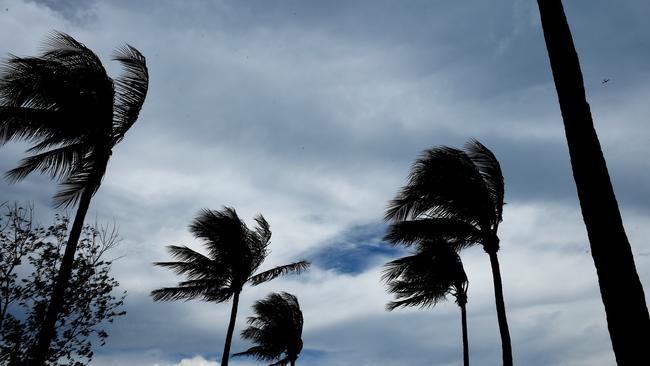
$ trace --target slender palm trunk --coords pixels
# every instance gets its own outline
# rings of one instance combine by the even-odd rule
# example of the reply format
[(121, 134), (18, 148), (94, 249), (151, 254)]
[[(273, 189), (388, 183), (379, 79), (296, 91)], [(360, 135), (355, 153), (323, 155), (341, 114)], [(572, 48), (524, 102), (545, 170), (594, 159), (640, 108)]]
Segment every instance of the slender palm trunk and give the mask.
[(233, 297), (233, 302), (231, 312), (230, 320), (228, 328), (222, 357), (221, 366), (228, 366), (231, 345), (234, 328), (236, 320), (237, 311), (239, 299), (239, 292), (236, 292)]
[(469, 357), (468, 334), (467, 324), (466, 309), (466, 303), (459, 303), (461, 310), (462, 331), (463, 343), (463, 366), (469, 366)]
[(507, 320), (500, 272), (500, 268), (496, 251), (490, 250), (488, 253), (490, 260), (493, 278), (495, 295), (495, 299), (498, 323), (501, 337), (503, 365), (506, 366), (512, 366), (513, 362), (511, 342)]
[(85, 217), (95, 190), (91, 187), (87, 187), (82, 194), (72, 227), (70, 231), (64, 254), (60, 266), (58, 276), (51, 297), (49, 305), (38, 336), (37, 342), (31, 352), (29, 366), (44, 366), (47, 360), (48, 355), (51, 342), (56, 334), (56, 322), (65, 300), (64, 295), (69, 283), (73, 267), (74, 258), (78, 242), (83, 226)]
[(631, 365), (650, 364), (650, 353), (646, 351), (650, 340), (650, 320), (643, 289), (636, 270), (631, 248), (624, 229), (618, 206), (600, 144), (594, 126), (584, 87), (579, 61), (561, 0), (538, 0), (542, 26), (565, 128), (573, 172), (582, 212), (590, 243), (592, 256), (596, 267), (602, 300), (604, 304), (610, 336), (618, 365)]

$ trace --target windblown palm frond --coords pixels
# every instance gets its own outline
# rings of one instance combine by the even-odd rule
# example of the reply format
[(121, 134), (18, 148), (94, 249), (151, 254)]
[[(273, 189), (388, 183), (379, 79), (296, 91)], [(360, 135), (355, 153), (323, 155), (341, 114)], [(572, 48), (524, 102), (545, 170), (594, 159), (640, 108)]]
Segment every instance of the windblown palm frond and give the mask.
[(435, 238), (443, 239), (443, 241), (448, 241), (454, 245), (454, 249), (459, 250), (471, 245), (481, 240), (481, 232), (473, 225), (457, 219), (451, 218), (432, 218), (426, 218), (407, 221), (398, 221), (391, 224), (383, 239), (394, 245), (402, 245), (409, 246)]
[(382, 278), (387, 284), (389, 292), (395, 294), (396, 300), (387, 304), (387, 309), (392, 310), (399, 307), (415, 306), (424, 308), (434, 305), (445, 299), (447, 295), (457, 296), (465, 294), (468, 281), (459, 256), (448, 242), (434, 241), (423, 242), (412, 255), (400, 258), (386, 264)]
[(83, 159), (71, 169), (71, 173), (60, 183), (60, 188), (53, 198), (54, 204), (58, 207), (66, 207), (77, 204), (86, 190), (90, 190), (93, 196), (99, 188), (105, 172), (110, 155), (101, 150), (95, 150), (88, 154), (89, 159)]
[(262, 272), (251, 277), (248, 281), (254, 286), (272, 280), (282, 275), (293, 273), (299, 274), (303, 271), (309, 268), (310, 262), (303, 260), (291, 264), (280, 266), (275, 267), (269, 270)]
[(502, 220), (502, 213), (504, 202), (504, 180), (499, 162), (491, 151), (476, 139), (472, 139), (466, 146), (467, 154), (474, 163), (478, 170), (489, 194), (495, 212), (494, 217), (493, 225), (498, 225)]
[(155, 301), (169, 301), (199, 299), (210, 302), (218, 302), (216, 303), (227, 301), (233, 296), (232, 292), (223, 288), (214, 287), (214, 281), (210, 280), (189, 280), (187, 281), (178, 282), (178, 286), (162, 288), (152, 291), (151, 295)]
[(458, 149), (443, 146), (426, 150), (414, 164), (407, 183), (390, 203), (385, 215), (385, 219), (398, 221), (426, 217), (456, 218), (475, 224), (491, 220), (488, 216), (490, 212), (491, 202), (485, 193), (484, 184), (476, 167), (466, 152)]
[(210, 257), (239, 266), (244, 265), (248, 267), (249, 263), (242, 263), (251, 258), (251, 240), (250, 231), (239, 217), (233, 208), (229, 207), (225, 207), (220, 211), (203, 209), (189, 227), (191, 233), (197, 238), (202, 240)]
[(115, 51), (113, 59), (121, 63), (125, 73), (115, 80), (115, 106), (114, 110), (113, 143), (115, 144), (122, 140), (125, 134), (135, 122), (137, 119), (147, 94), (149, 77), (145, 57), (136, 49), (128, 44)]
[(437, 237), (451, 239), (456, 243), (464, 245), (478, 244), (489, 245), (498, 250), (496, 231), (499, 223), (502, 219), (504, 192), (503, 178), (500, 166), (493, 153), (477, 140), (471, 140), (464, 150), (443, 146), (426, 150), (414, 164), (407, 183), (389, 204), (385, 215), (386, 219), (395, 222), (385, 239), (392, 243), (409, 245), (427, 237)]
[(233, 294), (231, 287), (231, 274), (227, 267), (222, 264), (207, 257), (185, 246), (169, 246), (168, 248), (173, 257), (179, 261), (161, 262), (156, 262), (155, 265), (173, 270), (176, 274), (185, 276), (187, 280), (178, 283), (178, 287), (161, 288), (152, 292), (152, 296), (155, 301), (169, 301), (182, 299), (187, 300), (198, 298), (208, 301), (217, 302), (228, 301)]
[(234, 354), (234, 356), (251, 356), (263, 361), (278, 361), (272, 365), (278, 365), (288, 362), (295, 362), (304, 345), (301, 338), (303, 323), (303, 318), (297, 298), (289, 293), (271, 293), (267, 298), (257, 301), (253, 307), (255, 316), (247, 318), (249, 326), (241, 333), (243, 338), (251, 341), (256, 345), (243, 352)]
[(84, 157), (87, 146), (82, 143), (75, 143), (63, 146), (27, 157), (21, 160), (19, 166), (5, 173), (6, 179), (12, 183), (18, 182), (25, 178), (34, 171), (38, 171), (42, 174), (47, 174), (52, 179), (62, 176), (70, 175), (75, 166), (77, 166)]

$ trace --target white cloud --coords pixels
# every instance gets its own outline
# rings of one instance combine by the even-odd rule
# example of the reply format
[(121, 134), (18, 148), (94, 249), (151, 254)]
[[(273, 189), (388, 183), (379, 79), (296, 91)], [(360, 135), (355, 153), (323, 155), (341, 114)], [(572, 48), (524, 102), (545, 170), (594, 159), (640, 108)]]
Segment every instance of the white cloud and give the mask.
[(183, 359), (178, 363), (177, 363), (172, 366), (219, 366), (220, 362), (207, 360), (201, 356), (195, 356), (189, 359)]

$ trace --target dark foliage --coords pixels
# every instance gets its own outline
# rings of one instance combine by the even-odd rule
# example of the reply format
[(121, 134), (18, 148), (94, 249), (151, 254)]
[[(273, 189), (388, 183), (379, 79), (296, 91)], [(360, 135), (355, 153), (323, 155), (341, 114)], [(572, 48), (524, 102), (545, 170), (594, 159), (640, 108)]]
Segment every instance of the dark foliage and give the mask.
[(502, 219), (504, 200), (504, 183), (500, 165), (492, 152), (477, 140), (471, 140), (463, 150), (445, 146), (432, 148), (424, 152), (413, 165), (407, 183), (389, 203), (385, 216), (386, 220), (393, 221), (384, 239), (392, 244), (409, 246), (426, 242), (435, 243), (450, 243), (456, 251), (472, 245), (481, 245), (489, 255), (495, 286), (495, 298), (500, 331), (502, 340), (504, 365), (512, 365), (512, 353), (504, 303), (499, 265), (497, 255), (499, 248), (498, 227)]
[(446, 299), (448, 294), (454, 297), (461, 310), (462, 335), (463, 343), (463, 360), (465, 366), (469, 366), (469, 351), (466, 311), (468, 280), (460, 258), (456, 251), (457, 245), (437, 239), (420, 241), (411, 255), (394, 260), (386, 264), (382, 278), (388, 286), (389, 292), (395, 295), (396, 300), (386, 304), (389, 311), (400, 307), (417, 306), (422, 308), (432, 306)]
[(390, 293), (395, 294), (396, 300), (387, 304), (387, 310), (393, 310), (399, 307), (417, 306), (422, 308), (434, 305), (440, 301), (445, 300), (448, 294), (454, 296), (459, 304), (465, 304), (468, 281), (460, 258), (449, 243), (438, 241), (427, 241), (419, 244), (416, 250), (411, 255), (394, 260), (386, 264), (382, 278), (386, 283)]
[[(31, 208), (26, 209), (15, 205), (7, 206), (6, 215), (0, 219), (0, 270), (2, 277), (0, 292), (0, 364), (12, 366), (25, 364), (25, 359), (36, 340), (60, 264), (62, 251), (66, 241), (69, 221), (66, 216), (57, 215), (55, 222), (47, 228), (34, 225)], [(119, 283), (110, 275), (111, 261), (105, 259), (106, 253), (118, 243), (117, 231), (85, 225), (73, 267), (72, 275), (60, 316), (56, 325), (57, 332), (46, 357), (49, 365), (68, 366), (80, 366), (89, 363), (93, 356), (93, 346), (103, 345), (108, 334), (101, 326), (125, 314), (121, 309), (125, 294), (118, 296), (112, 294)]]
[(270, 366), (277, 365), (294, 364), (303, 347), (303, 343), (301, 338), (303, 325), (303, 318), (297, 298), (293, 295), (284, 292), (270, 294), (267, 298), (257, 301), (253, 306), (254, 316), (248, 318), (248, 327), (241, 334), (243, 338), (251, 341), (256, 345), (243, 352), (237, 353), (232, 356), (251, 356), (263, 361), (273, 362)]
[[(464, 150), (443, 146), (426, 150), (413, 165), (407, 183), (390, 203), (385, 215), (385, 219), (397, 222), (412, 220), (430, 219), (425, 224), (417, 226), (428, 228), (424, 236), (434, 234), (455, 239), (467, 238), (466, 243), (482, 243), (476, 238), (482, 239), (490, 234), (496, 235), (498, 226), (501, 221), (504, 196), (503, 178), (499, 164), (492, 152), (476, 140), (471, 140)], [(409, 236), (393, 231), (385, 238), (393, 243), (411, 243), (418, 240), (412, 236), (418, 231), (408, 230)], [(400, 227), (396, 226), (392, 229), (399, 231)], [(400, 225), (418, 225), (412, 223)]]
[(27, 151), (30, 155), (22, 160), (19, 166), (5, 173), (10, 182), (20, 181), (33, 172), (37, 171), (61, 182), (61, 188), (55, 197), (56, 206), (72, 206), (79, 200), (84, 189), (98, 190), (112, 147), (123, 139), (124, 135), (136, 120), (145, 98), (148, 84), (148, 74), (144, 57), (134, 48), (128, 45), (116, 51), (114, 58), (123, 65), (124, 74), (115, 80), (108, 76), (99, 58), (85, 46), (66, 34), (55, 31), (47, 40), (45, 52), (36, 57), (11, 57), (2, 65), (0, 79), (0, 145), (12, 140), (24, 140), (32, 145)]
[(179, 282), (178, 286), (153, 290), (152, 295), (155, 301), (162, 301), (198, 299), (214, 302), (228, 301), (234, 294), (240, 292), (245, 284), (257, 285), (271, 280), (283, 274), (299, 273), (309, 267), (309, 262), (301, 261), (256, 273), (269, 252), (268, 247), (270, 243), (271, 233), (269, 226), (261, 214), (254, 218), (258, 226), (253, 230), (249, 229), (232, 208), (226, 207), (222, 210), (203, 210), (190, 226), (190, 231), (203, 242), (207, 256), (185, 246), (169, 246), (168, 248), (175, 261), (163, 262), (156, 262), (155, 265), (171, 269), (177, 274), (185, 277), (187, 281)]
[(308, 268), (309, 262), (301, 261), (277, 267), (261, 272), (257, 272), (268, 254), (271, 235), (269, 224), (261, 214), (255, 218), (257, 226), (252, 230), (238, 217), (234, 208), (224, 207), (221, 211), (203, 209), (189, 227), (194, 236), (202, 241), (207, 254), (202, 254), (184, 246), (169, 246), (168, 248), (175, 261), (156, 262), (155, 265), (170, 269), (179, 275), (185, 277), (185, 281), (180, 282), (174, 287), (161, 288), (151, 292), (154, 301), (164, 301), (198, 299), (219, 303), (234, 298), (231, 316), (221, 366), (227, 366), (230, 346), (239, 297), (244, 285), (248, 283), (254, 286), (274, 279), (287, 273), (299, 273)]

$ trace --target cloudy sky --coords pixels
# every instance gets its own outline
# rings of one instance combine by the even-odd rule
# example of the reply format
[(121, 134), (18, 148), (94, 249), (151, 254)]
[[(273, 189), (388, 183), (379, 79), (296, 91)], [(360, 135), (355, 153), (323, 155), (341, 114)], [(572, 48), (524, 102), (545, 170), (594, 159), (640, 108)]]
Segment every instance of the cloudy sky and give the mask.
[[(112, 50), (128, 41), (146, 56), (152, 80), (140, 119), (114, 153), (102, 186), (93, 201), (89, 217), (118, 222), (123, 242), (114, 254), (125, 256), (114, 265), (114, 275), (128, 292), (126, 315), (109, 328), (109, 343), (97, 351), (93, 365), (216, 366), (222, 350), (230, 305), (197, 302), (153, 303), (148, 294), (154, 288), (174, 284), (175, 276), (150, 264), (168, 258), (164, 245), (185, 244), (200, 248), (186, 228), (199, 209), (232, 206), (248, 221), (261, 212), (273, 229), (272, 250), (265, 268), (303, 258), (313, 261), (311, 271), (243, 291), (236, 333), (243, 328), (252, 303), (272, 291), (289, 291), (299, 298), (305, 317), (303, 353), (299, 365), (455, 365), (461, 362), (460, 313), (452, 300), (430, 309), (383, 310), (389, 298), (379, 279), (382, 264), (400, 254), (380, 242), (385, 228), (381, 218), (387, 202), (404, 182), (411, 163), (422, 150), (439, 144), (460, 146), (473, 136), (491, 148), (501, 161), (506, 183), (506, 206), (502, 226), (500, 259), (515, 361), (522, 365), (614, 365), (595, 273), (577, 203), (562, 125), (534, 0), (469, 1), (148, 1), (0, 0), (0, 50), (1, 54), (36, 55), (50, 30), (66, 31), (98, 53), (114, 76), (120, 69), (110, 59)], [(650, 171), (647, 160), (650, 155), (650, 62), (650, 2), (643, 0), (565, 2), (582, 64), (587, 92), (643, 284), (650, 287)], [(489, 260), (479, 247), (461, 254), (470, 280), (468, 314), (471, 359), (483, 365), (499, 365), (501, 358)], [(53, 213), (50, 203), (56, 186), (43, 177), (33, 176), (15, 186), (0, 182), (1, 200), (33, 201), (44, 224)], [(18, 163), (25, 145), (11, 144), (0, 149), (0, 170), (5, 171)], [(235, 338), (232, 351), (244, 350), (250, 344)], [(232, 365), (254, 365), (253, 361), (233, 359)]]

